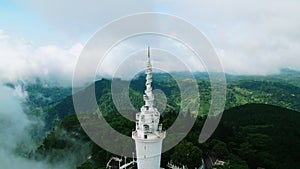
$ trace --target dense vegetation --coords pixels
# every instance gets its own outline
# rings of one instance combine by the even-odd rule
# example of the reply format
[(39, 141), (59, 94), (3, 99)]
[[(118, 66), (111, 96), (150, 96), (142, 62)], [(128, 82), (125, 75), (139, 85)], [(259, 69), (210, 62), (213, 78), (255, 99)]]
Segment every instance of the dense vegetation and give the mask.
[[(260, 104), (248, 104), (248, 105), (236, 107), (229, 110), (225, 111), (220, 124), (213, 138), (217, 138), (228, 144), (227, 147), (230, 152), (238, 156), (242, 159), (246, 161), (250, 168), (264, 167), (265, 168), (298, 168), (299, 164), (300, 154), (299, 155), (300, 145), (299, 141), (300, 139), (300, 116), (299, 112), (273, 106)], [(226, 158), (226, 156), (221, 155), (220, 158)]]
[[(288, 168), (297, 168), (300, 164), (298, 160), (300, 147), (299, 141), (300, 137), (300, 124), (299, 120), (300, 116), (299, 112), (294, 111), (274, 106), (261, 104), (249, 104), (237, 107), (225, 111), (221, 122), (212, 138), (207, 142), (203, 144), (198, 144), (198, 138), (205, 118), (197, 118), (196, 122), (191, 131), (183, 141), (175, 147), (162, 155), (162, 166), (166, 166), (167, 162), (172, 160), (175, 164), (188, 166), (190, 168), (199, 167), (201, 164), (201, 158), (216, 158), (226, 162), (228, 164), (219, 168), (226, 168), (245, 169), (249, 168), (254, 169), (258, 167), (283, 169)], [(57, 129), (50, 132), (38, 150), (38, 154), (42, 154), (52, 160), (66, 159), (66, 152), (72, 152), (74, 156), (81, 158), (80, 161), (83, 162), (79, 168), (97, 168), (104, 167), (112, 154), (102, 149), (91, 141), (85, 134), (80, 126), (76, 116), (72, 115), (66, 118)], [(132, 127), (134, 129), (134, 123), (131, 123), (126, 119), (116, 113), (105, 116), (110, 125), (123, 134), (130, 136)], [(193, 118), (188, 115), (179, 115), (174, 112), (169, 112), (162, 117), (162, 123), (168, 128), (176, 118)], [(90, 152), (86, 151), (87, 147), (91, 148)], [(49, 151), (56, 153), (49, 155)], [(83, 158), (91, 157), (85, 160)], [(82, 145), (90, 145), (85, 147)], [(96, 120), (99, 117), (95, 116)]]
[[(296, 168), (300, 165), (298, 160), (299, 156), (300, 125), (298, 121), (300, 108), (300, 81), (294, 78), (299, 77), (299, 72), (292, 72), (285, 70), (283, 74), (263, 77), (259, 76), (233, 76), (227, 75), (228, 82), (227, 91), (226, 110), (218, 129), (210, 140), (203, 144), (198, 144), (198, 138), (210, 106), (210, 83), (206, 73), (195, 73), (200, 94), (200, 107), (195, 125), (182, 142), (172, 149), (162, 155), (162, 166), (166, 166), (171, 159), (175, 165), (186, 165), (190, 168), (200, 167), (202, 158), (206, 164), (211, 159), (219, 159), (224, 161), (228, 164), (217, 168), (229, 168), (242, 169), (262, 167), (269, 168)], [(32, 114), (42, 113), (46, 123), (45, 131), (49, 131), (36, 151), (30, 154), (30, 158), (41, 159), (47, 159), (51, 162), (64, 161), (69, 161), (73, 168), (77, 167), (81, 169), (95, 168), (99, 169), (104, 167), (112, 154), (102, 149), (88, 138), (80, 126), (74, 111), (72, 96), (67, 96), (71, 90), (68, 88), (42, 87), (38, 84), (29, 86), (28, 90), (32, 90), (29, 94), (34, 105), (41, 109), (35, 109)], [(174, 122), (177, 117), (187, 119), (192, 118), (188, 109), (183, 109), (182, 114), (178, 113), (182, 103), (192, 106), (195, 99), (192, 92), (190, 99), (180, 100), (180, 91), (175, 81), (168, 74), (154, 74), (153, 88), (162, 90), (165, 94), (167, 99), (167, 106), (162, 115), (162, 122), (166, 130)], [(97, 118), (105, 118), (111, 126), (123, 134), (130, 136), (135, 124), (118, 114), (112, 100), (111, 87), (111, 80), (103, 79), (94, 83), (98, 105), (104, 115), (100, 117), (96, 113), (89, 125), (93, 125)], [(143, 104), (142, 95), (144, 88), (144, 75), (140, 75), (131, 81), (129, 91), (131, 102), (137, 110)], [(38, 101), (40, 95), (50, 98), (57, 94), (51, 102)], [(184, 73), (177, 73), (181, 80), (186, 80)], [(83, 94), (88, 89), (83, 89), (76, 94)], [(120, 80), (119, 84), (128, 82)], [(102, 131), (100, 124), (98, 132)], [(65, 99), (60, 100), (61, 96)], [(161, 104), (157, 101), (156, 105)]]
[[(227, 109), (249, 103), (261, 103), (275, 105), (294, 110), (300, 111), (300, 81), (292, 80), (293, 84), (282, 80), (285, 76), (280, 75), (274, 76), (261, 77), (259, 76), (249, 77), (241, 76), (243, 77), (231, 76), (228, 75), (227, 94), (225, 109)], [(165, 110), (167, 112), (171, 110), (178, 112), (182, 104), (189, 105), (184, 107), (183, 111), (187, 111), (188, 107), (192, 107), (198, 96), (194, 93), (188, 93), (192, 96), (184, 100), (180, 100), (180, 91), (176, 82), (169, 74), (159, 73), (154, 75), (153, 88), (163, 91), (167, 99), (167, 106)], [(56, 125), (67, 116), (75, 113), (73, 105), (72, 98), (73, 97), (69, 96), (67, 98), (45, 110), (45, 114), (46, 124), (48, 129)], [(103, 79), (102, 80), (96, 81), (94, 85), (97, 99), (100, 110), (105, 114), (117, 112), (113, 102), (111, 92), (111, 80)], [(206, 73), (195, 73), (200, 94), (200, 103), (201, 107), (198, 111), (198, 115), (202, 116), (206, 115), (209, 111), (211, 97), (210, 92), (210, 83)], [(135, 79), (131, 81), (129, 91), (131, 102), (136, 109), (138, 110), (143, 103), (142, 98), (142, 94), (144, 89), (145, 77), (144, 75), (140, 75)], [(186, 80), (184, 73), (178, 73), (182, 80)], [(76, 94), (85, 93), (84, 89)], [(118, 83), (126, 83), (128, 82), (120, 80)], [(159, 99), (157, 99), (156, 105), (160, 105)], [(187, 86), (186, 91), (181, 92), (189, 92), (189, 88)]]

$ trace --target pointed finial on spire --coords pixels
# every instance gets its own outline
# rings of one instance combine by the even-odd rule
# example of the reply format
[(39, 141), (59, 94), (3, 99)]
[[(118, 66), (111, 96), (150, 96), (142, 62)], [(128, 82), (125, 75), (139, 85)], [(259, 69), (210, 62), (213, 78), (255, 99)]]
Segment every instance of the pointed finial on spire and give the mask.
[(148, 44), (148, 59), (150, 59), (150, 46)]

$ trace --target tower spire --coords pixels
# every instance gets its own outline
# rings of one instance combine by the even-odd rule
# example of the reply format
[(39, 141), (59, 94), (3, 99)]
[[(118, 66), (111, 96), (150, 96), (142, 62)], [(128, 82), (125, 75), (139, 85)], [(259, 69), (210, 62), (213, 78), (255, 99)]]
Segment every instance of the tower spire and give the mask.
[(148, 58), (147, 62), (146, 77), (146, 84), (145, 82), (146, 88), (144, 97), (145, 105), (149, 107), (153, 107), (154, 95), (153, 97), (151, 82), (152, 84), (152, 68), (150, 56), (150, 46), (148, 46)]
[(146, 80), (145, 84), (146, 88), (144, 93), (144, 97), (145, 105), (141, 107), (140, 112), (136, 113), (136, 130), (132, 132), (132, 137), (135, 141), (137, 156), (137, 163), (138, 169), (160, 169), (161, 152), (162, 146), (162, 142), (166, 135), (166, 132), (162, 130), (162, 126), (163, 125), (159, 124), (160, 118), (160, 114), (154, 106), (154, 96), (152, 92), (152, 85), (151, 87), (152, 79), (152, 68), (150, 56), (150, 48), (148, 45), (147, 57)]

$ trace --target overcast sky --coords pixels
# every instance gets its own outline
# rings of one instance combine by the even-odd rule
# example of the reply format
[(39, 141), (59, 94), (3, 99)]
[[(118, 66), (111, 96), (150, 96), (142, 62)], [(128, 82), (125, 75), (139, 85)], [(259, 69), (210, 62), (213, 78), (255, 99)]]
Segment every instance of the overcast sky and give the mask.
[[(300, 49), (300, 17), (299, 13), (300, 1), (296, 0), (277, 1), (267, 0), (262, 1), (256, 0), (246, 0), (242, 1), (234, 0), (223, 1), (219, 0), (208, 1), (194, 0), (153, 0), (149, 1), (131, 0), (124, 1), (116, 0), (101, 1), (97, 0), (76, 1), (70, 0), (47, 0), (43, 1), (37, 0), (0, 0), (0, 81), (11, 81), (35, 77), (39, 77), (52, 80), (56, 79), (59, 83), (70, 84), (74, 68), (81, 51), (91, 36), (104, 25), (117, 18), (139, 12), (160, 12), (177, 16), (186, 20), (198, 28), (209, 40), (214, 47), (222, 63), (225, 72), (235, 74), (255, 74), (262, 75), (278, 73), (282, 67), (300, 70), (300, 61), (299, 57)], [(147, 43), (157, 48), (168, 51), (179, 45), (177, 43), (155, 37), (154, 38), (132, 39), (119, 45), (110, 55), (103, 72), (109, 74), (116, 71), (110, 68), (114, 67), (129, 54), (124, 51), (131, 52), (143, 49), (147, 44), (139, 44), (135, 42)], [(181, 49), (174, 53), (187, 61), (192, 70), (203, 70), (203, 66), (192, 65), (194, 56), (186, 49)], [(179, 70), (168, 62), (165, 65), (167, 71)], [(131, 64), (136, 66), (142, 61), (136, 61)], [(154, 63), (160, 59), (157, 55)], [(119, 49), (126, 46), (126, 50)]]

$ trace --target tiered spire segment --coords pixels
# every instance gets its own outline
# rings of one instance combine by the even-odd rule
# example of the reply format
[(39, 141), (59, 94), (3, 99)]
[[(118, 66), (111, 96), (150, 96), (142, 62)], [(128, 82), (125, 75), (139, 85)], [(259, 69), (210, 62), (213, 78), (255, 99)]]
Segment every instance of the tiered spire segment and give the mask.
[(146, 84), (145, 82), (146, 88), (144, 97), (145, 105), (146, 106), (153, 108), (151, 107), (153, 107), (154, 95), (153, 97), (151, 82), (152, 84), (152, 67), (150, 57), (150, 48), (148, 45), (148, 58), (147, 62), (146, 77)]

